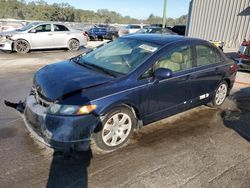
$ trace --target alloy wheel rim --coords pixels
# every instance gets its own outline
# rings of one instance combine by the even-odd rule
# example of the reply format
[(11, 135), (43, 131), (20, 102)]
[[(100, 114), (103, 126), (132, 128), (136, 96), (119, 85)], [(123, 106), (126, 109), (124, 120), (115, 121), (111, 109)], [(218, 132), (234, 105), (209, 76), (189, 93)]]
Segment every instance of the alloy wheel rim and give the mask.
[(70, 49), (73, 50), (77, 50), (79, 45), (78, 46), (78, 42), (76, 41), (71, 41), (70, 44)]
[(102, 138), (105, 144), (113, 147), (118, 145), (122, 143), (128, 137), (130, 132), (132, 128), (132, 123), (131, 119), (127, 114), (123, 113), (117, 113), (110, 117), (106, 123), (105, 124), (102, 131)]
[(27, 42), (23, 41), (18, 41), (16, 46), (16, 50), (20, 52), (24, 52), (27, 51), (28, 46)]
[(217, 105), (221, 105), (224, 101), (226, 97), (227, 92), (227, 88), (226, 84), (221, 84), (217, 90), (216, 92), (215, 101)]

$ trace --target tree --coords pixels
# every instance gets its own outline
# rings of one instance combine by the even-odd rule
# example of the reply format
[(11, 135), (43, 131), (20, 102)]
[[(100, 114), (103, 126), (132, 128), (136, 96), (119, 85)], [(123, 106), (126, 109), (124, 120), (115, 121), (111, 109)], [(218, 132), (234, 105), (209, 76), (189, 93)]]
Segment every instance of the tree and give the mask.
[[(77, 9), (71, 6), (67, 3), (55, 3), (51, 5), (47, 4), (45, 0), (39, 0), (28, 2), (24, 0), (0, 0), (0, 18), (10, 18), (31, 20), (54, 21), (78, 22), (95, 23), (117, 23), (126, 24), (141, 23), (158, 24), (162, 22), (162, 18), (151, 13), (146, 20), (140, 20), (133, 18), (129, 16), (123, 16), (115, 11), (111, 11), (107, 9), (100, 9), (95, 12), (88, 10)], [(185, 15), (177, 19), (169, 18), (167, 20), (167, 25), (186, 24), (187, 16)]]

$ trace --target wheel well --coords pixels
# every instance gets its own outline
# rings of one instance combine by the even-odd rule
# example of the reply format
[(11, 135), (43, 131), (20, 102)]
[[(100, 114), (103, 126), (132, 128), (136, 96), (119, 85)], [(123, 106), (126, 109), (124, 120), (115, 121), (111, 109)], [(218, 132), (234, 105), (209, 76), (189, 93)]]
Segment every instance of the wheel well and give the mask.
[[(137, 108), (130, 104), (125, 103), (111, 107), (114, 108), (119, 107), (123, 107), (127, 108), (132, 111), (132, 112), (137, 120), (138, 120), (138, 127), (142, 127), (142, 124), (140, 114)], [(102, 130), (102, 126), (104, 126), (100, 123), (101, 124), (98, 124), (94, 131), (95, 133), (100, 131)], [(110, 110), (112, 109), (110, 109), (105, 112), (106, 113)], [(104, 117), (105, 117), (105, 115), (101, 116)]]
[(120, 107), (124, 107), (127, 108), (132, 111), (135, 117), (140, 120), (141, 118), (140, 119), (140, 114), (137, 108), (130, 104), (126, 103), (121, 103), (123, 104), (118, 104), (111, 107), (113, 108), (108, 108), (105, 113), (106, 113), (114, 108)]
[(28, 40), (21, 38), (17, 38), (19, 39), (14, 40), (12, 44), (12, 50), (15, 51), (16, 51), (15, 46), (15, 42), (19, 40), (23, 40), (27, 42), (29, 44), (30, 50), (32, 48), (30, 42)]
[(141, 120), (140, 115), (140, 114), (137, 108), (129, 104), (124, 104), (122, 105), (130, 109), (138, 120)]
[(225, 80), (228, 85), (228, 87), (230, 87), (231, 81), (229, 79), (225, 79)]
[(19, 40), (24, 40), (30, 44), (26, 39), (22, 38), (19, 38), (13, 41), (15, 42)]
[(227, 82), (228, 87), (228, 91), (227, 95), (228, 95), (231, 88), (231, 83), (230, 79), (225, 79), (226, 84)]
[(72, 39), (79, 41), (77, 42), (81, 42), (76, 38), (71, 38), (68, 42), (71, 40), (74, 40)]

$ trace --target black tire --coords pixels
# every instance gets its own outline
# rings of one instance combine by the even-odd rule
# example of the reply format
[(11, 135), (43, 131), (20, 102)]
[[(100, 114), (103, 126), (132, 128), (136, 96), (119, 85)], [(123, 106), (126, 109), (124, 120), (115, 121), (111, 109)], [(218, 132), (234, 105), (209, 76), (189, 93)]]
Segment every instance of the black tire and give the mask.
[(29, 42), (23, 39), (19, 39), (14, 42), (14, 47), (15, 51), (19, 52), (17, 53), (23, 54), (28, 53), (30, 50), (30, 46)]
[[(131, 136), (136, 125), (136, 119), (133, 113), (131, 110), (125, 107), (116, 107), (107, 113), (105, 117), (102, 122), (102, 130), (94, 134), (93, 137), (97, 147), (101, 150), (106, 151), (112, 151), (117, 149), (126, 143)], [(124, 122), (124, 126), (129, 127), (129, 126), (131, 122), (131, 127), (127, 131), (123, 130), (119, 132), (119, 129), (122, 127), (120, 121), (124, 118), (129, 118)], [(117, 116), (119, 120), (119, 115), (121, 118), (118, 124), (113, 125), (115, 120), (113, 118)], [(110, 137), (110, 139), (105, 140), (105, 136), (109, 135), (110, 134), (114, 135)], [(113, 138), (116, 138), (117, 143), (112, 145)], [(106, 128), (109, 126), (114, 127), (110, 131)], [(119, 133), (121, 135), (126, 135), (126, 137), (122, 138), (119, 137)], [(124, 116), (122, 115), (125, 114)]]
[[(218, 86), (215, 91), (213, 95), (211, 103), (208, 104), (208, 106), (213, 107), (221, 106), (225, 100), (227, 96), (228, 92), (228, 85), (226, 81), (222, 81)], [(220, 91), (222, 92), (221, 95), (219, 95)]]
[(71, 39), (70, 41), (69, 39), (68, 46), (69, 51), (78, 51), (80, 47), (80, 42), (79, 41), (75, 39)]

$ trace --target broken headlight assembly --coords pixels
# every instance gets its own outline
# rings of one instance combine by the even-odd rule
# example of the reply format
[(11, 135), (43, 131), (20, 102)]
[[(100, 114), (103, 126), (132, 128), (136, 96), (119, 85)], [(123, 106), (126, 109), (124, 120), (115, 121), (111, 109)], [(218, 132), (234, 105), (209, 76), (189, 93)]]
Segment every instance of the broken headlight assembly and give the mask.
[(82, 106), (72, 105), (66, 105), (54, 104), (49, 107), (47, 112), (50, 114), (63, 115), (83, 115), (88, 114), (94, 111), (97, 107), (96, 105), (86, 105)]
[(6, 39), (12, 40), (10, 39), (14, 36), (12, 35), (8, 35), (4, 36), (6, 37)]
[(0, 35), (0, 41), (5, 42), (3, 41), (9, 40), (13, 40), (10, 38), (14, 37), (11, 35), (7, 35), (3, 36), (5, 35)]

